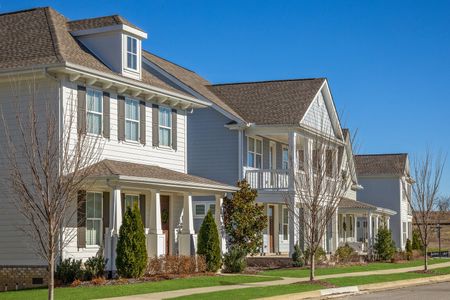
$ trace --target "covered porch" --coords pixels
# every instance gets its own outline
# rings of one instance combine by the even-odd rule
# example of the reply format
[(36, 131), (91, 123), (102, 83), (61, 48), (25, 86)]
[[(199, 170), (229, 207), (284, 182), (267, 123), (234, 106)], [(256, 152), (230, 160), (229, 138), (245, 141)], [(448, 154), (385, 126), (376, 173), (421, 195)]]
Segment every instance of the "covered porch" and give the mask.
[(108, 270), (116, 270), (115, 264), (116, 256), (115, 251), (124, 214), (127, 207), (132, 207), (137, 204), (140, 211), (146, 237), (148, 257), (168, 255), (195, 255), (197, 246), (197, 236), (194, 230), (193, 196), (213, 196), (215, 200), (215, 211), (213, 212), (218, 229), (222, 250), (225, 246), (222, 217), (222, 201), (225, 193), (232, 192), (237, 188), (214, 181), (154, 166), (108, 160), (104, 160), (94, 165), (94, 172), (80, 200), (85, 202), (78, 214), (85, 212), (86, 217), (78, 226), (76, 258), (86, 259), (101, 250), (108, 261)]

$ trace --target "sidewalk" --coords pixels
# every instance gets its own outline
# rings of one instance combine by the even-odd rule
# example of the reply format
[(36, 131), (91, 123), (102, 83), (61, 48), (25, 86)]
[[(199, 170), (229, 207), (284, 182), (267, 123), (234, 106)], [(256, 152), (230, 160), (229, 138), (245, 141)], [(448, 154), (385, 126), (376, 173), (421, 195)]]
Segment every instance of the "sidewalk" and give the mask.
[[(247, 283), (232, 285), (197, 288), (169, 291), (156, 293), (135, 295), (111, 298), (106, 298), (110, 300), (159, 300), (189, 295), (231, 290), (236, 289), (273, 286), (282, 285), (286, 285), (298, 282), (304, 282), (309, 280), (309, 278), (284, 278), (281, 280), (276, 280), (267, 282)], [(318, 280), (334, 278), (350, 277), (374, 275), (392, 274), (403, 273), (413, 271), (422, 270), (424, 266), (420, 266), (416, 267), (374, 271), (347, 273), (328, 275), (316, 276), (317, 281)], [(429, 269), (433, 269), (446, 267), (450, 267), (450, 262), (437, 264), (431, 265), (430, 264)], [(287, 295), (284, 295), (285, 298)]]

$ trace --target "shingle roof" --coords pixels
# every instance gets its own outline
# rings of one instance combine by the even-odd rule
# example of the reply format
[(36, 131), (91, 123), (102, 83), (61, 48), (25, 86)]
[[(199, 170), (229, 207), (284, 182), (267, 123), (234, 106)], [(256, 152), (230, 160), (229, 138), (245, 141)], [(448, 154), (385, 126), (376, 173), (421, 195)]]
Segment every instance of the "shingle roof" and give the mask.
[(239, 114), (230, 107), (209, 89), (208, 86), (212, 84), (194, 72), (174, 63), (167, 60), (147, 51), (143, 51), (143, 56), (150, 61), (169, 74), (174, 77), (193, 90), (204, 97), (217, 105), (229, 113), (238, 117), (240, 117)]
[(113, 15), (109, 16), (106, 16), (86, 19), (76, 20), (68, 22), (69, 30), (72, 31), (91, 29), (104, 27), (118, 25), (123, 24), (132, 27), (136, 29), (142, 30), (121, 16), (117, 15)]
[(105, 159), (95, 164), (91, 176), (97, 177), (118, 176), (126, 176), (141, 177), (149, 179), (163, 180), (180, 182), (194, 184), (215, 186), (222, 187), (227, 190), (235, 188), (223, 183), (200, 177), (175, 171), (157, 166), (118, 161)]
[(404, 174), (407, 163), (407, 153), (399, 153), (397, 154), (378, 154), (356, 155), (354, 156), (355, 160), (357, 175), (360, 176), (387, 175), (391, 175), (400, 176)]
[(245, 121), (259, 125), (298, 125), (326, 78), (315, 78), (313, 79), (300, 79), (252, 82), (224, 84), (219, 84), (210, 86), (211, 90), (230, 107), (240, 115)]
[[(50, 7), (45, 7), (3, 14), (0, 15), (0, 69), (8, 69), (25, 67), (34, 68), (45, 65), (66, 63), (70, 63), (109, 74), (120, 75), (114, 72), (109, 68), (97, 57), (85, 47), (70, 34), (69, 21), (62, 15)], [(156, 87), (181, 94), (189, 95), (182, 90), (168, 84), (157, 76), (142, 67), (142, 82)], [(107, 20), (113, 17), (105, 17)], [(76, 22), (82, 22), (82, 19)], [(99, 20), (103, 18), (95, 18)]]
[(378, 207), (362, 202), (353, 200), (346, 198), (342, 198), (338, 206), (338, 208), (342, 208), (361, 209), (367, 209), (376, 210), (377, 208)]

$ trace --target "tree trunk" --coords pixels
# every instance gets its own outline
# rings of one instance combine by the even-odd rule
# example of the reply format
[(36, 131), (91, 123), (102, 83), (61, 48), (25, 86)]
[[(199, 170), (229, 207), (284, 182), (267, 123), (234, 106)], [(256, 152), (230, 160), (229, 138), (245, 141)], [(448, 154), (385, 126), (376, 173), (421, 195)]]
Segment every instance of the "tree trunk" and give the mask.
[(311, 266), (310, 267), (310, 281), (313, 281), (315, 277), (315, 257), (314, 253), (311, 253), (310, 256), (311, 256), (310, 259)]
[(424, 247), (425, 252), (424, 250), (425, 254), (424, 252), (424, 271), (428, 271), (428, 257), (427, 253), (428, 247), (426, 244)]
[(49, 269), (48, 280), (48, 300), (53, 300), (54, 298), (54, 280), (55, 266), (54, 255), (53, 250), (50, 255)]

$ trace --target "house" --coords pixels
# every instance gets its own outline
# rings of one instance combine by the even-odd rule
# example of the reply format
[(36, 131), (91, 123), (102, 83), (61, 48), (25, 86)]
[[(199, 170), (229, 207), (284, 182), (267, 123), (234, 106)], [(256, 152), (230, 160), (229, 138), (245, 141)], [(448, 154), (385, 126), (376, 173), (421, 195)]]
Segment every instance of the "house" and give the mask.
[[(188, 174), (187, 117), (193, 111), (210, 107), (211, 103), (178, 86), (163, 76), (157, 65), (159, 59), (142, 48), (142, 41), (148, 37), (146, 32), (118, 15), (71, 21), (50, 7), (44, 7), (8, 13), (0, 15), (0, 103), (9, 128), (14, 131), (16, 111), (14, 105), (35, 97), (39, 108), (44, 108), (46, 100), (58, 114), (61, 130), (65, 130), (64, 111), (76, 108), (75, 123), (78, 128), (69, 128), (101, 139), (103, 148), (92, 177), (96, 182), (86, 190), (79, 191), (77, 221), (68, 225), (68, 230), (77, 234), (59, 255), (63, 258), (87, 259), (102, 250), (108, 261), (107, 269), (115, 271), (115, 249), (125, 207), (138, 203), (146, 233), (148, 256), (171, 254), (191, 255), (196, 253), (196, 234), (194, 226), (193, 196), (212, 196), (215, 217), (221, 234), (221, 202), (224, 195), (235, 190), (234, 186)], [(3, 148), (1, 152), (0, 192), (3, 196), (0, 200), (0, 286), (11, 289), (37, 286), (45, 283), (46, 264), (33, 251), (32, 242), (19, 228), (24, 222), (12, 202), (7, 186), (3, 184), (8, 177), (8, 162)], [(0, 145), (6, 147), (5, 137), (1, 134)], [(32, 92), (28, 89), (30, 80), (36, 89)], [(44, 110), (39, 109), (37, 115), (44, 116)]]
[(400, 153), (396, 154), (373, 154), (355, 155), (355, 161), (358, 180), (365, 189), (357, 191), (357, 199), (362, 202), (378, 206), (382, 206), (397, 212), (390, 220), (392, 235), (397, 248), (404, 250), (407, 239), (412, 239), (412, 212), (405, 193), (411, 193), (411, 186), (414, 182), (410, 176), (410, 165), (407, 153)]

